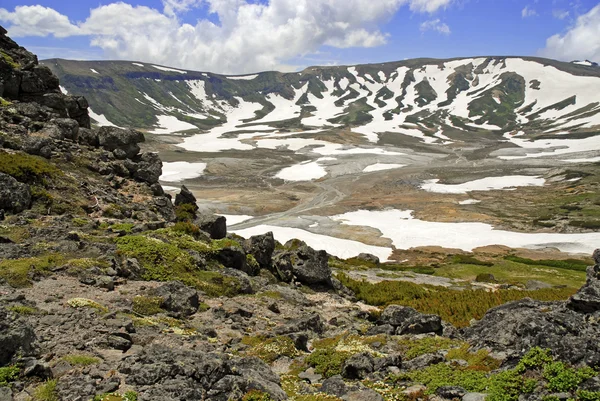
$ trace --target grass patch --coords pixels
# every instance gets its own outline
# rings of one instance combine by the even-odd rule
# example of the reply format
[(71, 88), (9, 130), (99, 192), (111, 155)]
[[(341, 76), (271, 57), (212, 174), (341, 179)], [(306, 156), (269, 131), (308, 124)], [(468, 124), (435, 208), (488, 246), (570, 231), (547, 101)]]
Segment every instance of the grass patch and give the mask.
[(494, 266), (493, 262), (486, 261), (482, 261), (472, 256), (468, 255), (464, 255), (458, 254), (460, 255), (455, 255), (450, 258), (450, 262), (452, 263), (461, 264), (465, 264), (481, 266), (485, 266), (489, 267)]
[(392, 304), (398, 304), (412, 307), (422, 313), (434, 314), (439, 315), (442, 319), (451, 323), (457, 327), (467, 327), (472, 319), (481, 319), (489, 309), (509, 302), (519, 300), (527, 297), (543, 301), (565, 300), (577, 291), (573, 288), (556, 288), (531, 291), (511, 290), (500, 290), (493, 292), (489, 292), (482, 290), (468, 290), (458, 291), (440, 287), (430, 286), (398, 281), (385, 281), (374, 284), (364, 281), (355, 280), (344, 274), (338, 274), (338, 279), (355, 293), (358, 299), (375, 306), (384, 306)]
[(447, 350), (464, 345), (464, 342), (443, 337), (437, 336), (432, 337), (416, 338), (404, 337), (397, 341), (405, 359), (410, 360), (419, 356), (437, 352), (441, 350)]
[(158, 314), (163, 312), (163, 310), (160, 306), (164, 300), (160, 297), (136, 296), (133, 300), (133, 310), (134, 312), (144, 316), (150, 316)]
[(284, 336), (280, 336), (271, 338), (255, 337), (244, 337), (241, 343), (252, 346), (246, 353), (251, 356), (255, 356), (261, 359), (267, 363), (272, 363), (280, 357), (285, 356), (293, 359), (302, 353), (296, 349), (294, 342), (291, 338)]
[(18, 379), (20, 373), (20, 369), (18, 367), (14, 366), (9, 366), (5, 367), (0, 367), (0, 386), (7, 386), (9, 383)]
[(109, 309), (95, 301), (89, 299), (83, 298), (72, 298), (67, 301), (67, 304), (71, 307), (78, 309), (83, 308), (89, 308), (94, 309), (101, 313), (107, 313)]
[(33, 401), (58, 401), (60, 400), (56, 391), (57, 381), (56, 379), (52, 380), (49, 380), (44, 383), (36, 388), (33, 395)]
[(589, 264), (588, 262), (576, 259), (554, 260), (534, 260), (511, 255), (505, 257), (505, 259), (514, 262), (534, 266), (539, 266), (550, 267), (569, 270), (585, 272)]
[(101, 359), (99, 358), (83, 354), (70, 354), (62, 357), (63, 360), (74, 366), (89, 366), (97, 364), (101, 362)]
[(44, 256), (32, 258), (14, 259), (7, 259), (0, 262), (0, 278), (5, 280), (11, 287), (21, 288), (30, 286), (34, 277), (38, 275), (48, 276), (53, 268), (62, 264), (64, 260), (63, 256), (56, 254), (52, 254)]
[(7, 308), (10, 310), (18, 314), (23, 315), (35, 315), (40, 314), (43, 312), (38, 309), (37, 308), (23, 305), (17, 305)]
[(19, 181), (30, 183), (39, 182), (44, 183), (47, 178), (53, 178), (62, 176), (63, 174), (61, 170), (41, 157), (18, 153), (12, 153), (0, 152), (0, 172), (5, 173), (12, 176)]
[(485, 392), (488, 386), (489, 380), (485, 372), (474, 370), (467, 367), (453, 366), (444, 363), (440, 363), (421, 369), (412, 371), (395, 377), (396, 381), (406, 381), (423, 384), (427, 387), (426, 394), (434, 394), (438, 388), (446, 386), (459, 386), (470, 392)]

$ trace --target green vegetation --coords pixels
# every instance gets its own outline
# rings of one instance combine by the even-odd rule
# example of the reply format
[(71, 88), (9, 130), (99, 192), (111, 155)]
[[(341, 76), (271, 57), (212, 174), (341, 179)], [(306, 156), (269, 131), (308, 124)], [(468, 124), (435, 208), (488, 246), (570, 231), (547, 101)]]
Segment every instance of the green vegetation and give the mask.
[(11, 102), (6, 100), (2, 97), (0, 97), (0, 107), (7, 107), (11, 105), (13, 104)]
[(56, 379), (52, 380), (49, 380), (44, 383), (36, 388), (33, 395), (33, 401), (59, 401), (59, 398), (56, 389), (58, 383)]
[(489, 292), (482, 290), (470, 290), (458, 291), (444, 288), (398, 281), (385, 281), (374, 284), (364, 281), (355, 280), (344, 274), (338, 274), (338, 279), (346, 286), (356, 293), (357, 298), (371, 305), (384, 306), (391, 304), (398, 304), (412, 307), (423, 313), (436, 314), (457, 327), (467, 327), (472, 319), (481, 319), (489, 309), (509, 302), (519, 300), (527, 297), (544, 301), (564, 300), (571, 296), (577, 290), (570, 288), (543, 289), (532, 291), (510, 290), (500, 290), (493, 292)]
[(200, 270), (192, 257), (186, 250), (193, 250), (209, 256), (223, 247), (238, 243), (231, 240), (224, 240), (214, 241), (209, 244), (197, 241), (188, 235), (170, 230), (159, 230), (154, 234), (164, 239), (136, 235), (126, 236), (115, 239), (117, 246), (118, 254), (125, 257), (132, 257), (137, 258), (144, 270), (141, 276), (146, 280), (168, 281), (173, 280), (178, 280), (203, 291), (209, 296), (234, 296), (240, 292), (239, 282), (236, 278), (225, 276), (216, 271), (210, 271)]
[(242, 397), (242, 401), (271, 401), (272, 399), (270, 395), (261, 391), (257, 390), (250, 390)]
[(403, 354), (403, 356), (406, 360), (410, 360), (416, 357), (427, 354), (436, 352), (442, 350), (447, 350), (452, 348), (459, 347), (465, 344), (461, 341), (438, 336), (431, 337), (415, 338), (407, 337), (403, 337), (397, 341), (400, 346)]
[(89, 299), (83, 298), (72, 298), (67, 301), (67, 304), (72, 307), (77, 309), (82, 308), (89, 308), (94, 309), (101, 313), (107, 313), (108, 309), (104, 306), (95, 301)]
[(134, 312), (144, 316), (151, 316), (160, 313), (164, 312), (160, 306), (163, 302), (163, 298), (161, 297), (136, 296), (133, 300), (133, 310)]
[(18, 314), (23, 315), (35, 315), (43, 313), (38, 309), (37, 308), (23, 305), (17, 305), (7, 308), (10, 310)]
[(18, 367), (14, 366), (8, 366), (4, 367), (0, 367), (0, 386), (6, 386), (11, 382), (16, 380), (19, 376), (20, 370)]
[(459, 254), (460, 255), (455, 255), (450, 258), (450, 262), (452, 263), (459, 264), (464, 264), (482, 266), (486, 266), (490, 267), (495, 265), (494, 264), (493, 262), (486, 261), (482, 261), (472, 256)]
[(172, 229), (177, 232), (181, 232), (189, 235), (195, 238), (200, 234), (200, 228), (196, 225), (188, 221), (178, 221), (173, 227)]
[(20, 66), (9, 54), (2, 50), (0, 50), (0, 58), (1, 58), (10, 66), (15, 69), (20, 68)]
[(182, 222), (190, 222), (195, 220), (196, 216), (196, 211), (198, 207), (196, 205), (188, 204), (181, 204), (175, 207), (175, 212), (177, 221)]
[(97, 364), (101, 362), (101, 359), (99, 358), (84, 354), (70, 354), (63, 357), (62, 359), (70, 364), (74, 366), (89, 366)]
[(31, 183), (39, 182), (44, 183), (47, 178), (53, 178), (63, 176), (61, 170), (41, 157), (18, 153), (12, 153), (0, 152), (0, 172), (10, 175), (22, 182)]
[(49, 275), (52, 268), (58, 266), (64, 262), (63, 256), (56, 254), (51, 254), (46, 256), (31, 258), (15, 259), (7, 259), (0, 262), (0, 279), (4, 279), (8, 284), (14, 287), (19, 288), (30, 286), (32, 282), (32, 278), (39, 275)]
[(246, 353), (251, 356), (255, 356), (270, 364), (280, 357), (285, 356), (290, 358), (294, 358), (302, 353), (296, 349), (293, 339), (283, 336), (279, 336), (271, 338), (257, 337), (245, 337), (242, 339), (242, 343), (251, 346)]
[(511, 255), (505, 257), (506, 260), (528, 265), (539, 266), (552, 267), (562, 269), (585, 272), (590, 263), (582, 260), (575, 259), (555, 260), (534, 260)]
[(444, 363), (440, 363), (421, 369), (408, 372), (394, 378), (398, 381), (409, 381), (427, 386), (426, 394), (433, 394), (439, 387), (448, 386), (460, 386), (471, 392), (485, 392), (488, 384), (488, 380), (486, 372), (471, 369), (467, 367), (453, 366)]
[(118, 223), (110, 226), (111, 231), (119, 232), (121, 231), (127, 233), (131, 233), (134, 226), (134, 224), (130, 223)]
[(108, 393), (100, 395), (96, 395), (92, 401), (138, 401), (138, 394), (134, 391), (128, 391), (122, 395), (118, 393)]

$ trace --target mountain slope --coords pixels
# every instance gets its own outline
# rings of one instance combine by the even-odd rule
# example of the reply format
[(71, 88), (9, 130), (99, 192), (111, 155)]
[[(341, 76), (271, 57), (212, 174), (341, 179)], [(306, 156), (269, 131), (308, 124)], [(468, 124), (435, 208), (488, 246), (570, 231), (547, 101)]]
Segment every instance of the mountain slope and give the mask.
[(425, 142), (435, 142), (453, 135), (489, 130), (536, 132), (551, 132), (555, 130), (586, 131), (600, 124), (600, 69), (594, 66), (536, 58), (496, 57), (481, 57), (449, 60), (419, 59), (351, 67), (311, 67), (299, 73), (266, 72), (243, 76), (226, 76), (209, 73), (189, 71), (126, 61), (71, 61), (56, 59), (43, 61), (59, 77), (64, 90), (76, 95), (85, 95), (93, 111), (91, 115), (98, 123), (135, 127), (158, 133), (196, 129), (208, 129), (225, 124), (224, 129), (245, 128), (267, 123), (271, 128), (303, 129), (348, 126), (374, 143), (378, 140), (377, 133), (394, 132), (416, 137)]

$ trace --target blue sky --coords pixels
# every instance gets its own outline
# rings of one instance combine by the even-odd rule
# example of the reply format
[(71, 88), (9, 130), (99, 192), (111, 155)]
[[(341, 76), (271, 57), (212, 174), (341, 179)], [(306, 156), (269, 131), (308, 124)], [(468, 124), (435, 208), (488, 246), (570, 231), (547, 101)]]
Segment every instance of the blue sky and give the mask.
[(63, 0), (3, 0), (0, 9), (0, 22), (19, 43), (45, 58), (54, 57), (85, 59), (126, 59), (199, 70), (232, 73), (247, 73), (268, 69), (293, 70), (311, 65), (370, 63), (420, 57), (444, 58), (483, 55), (537, 55), (566, 60), (590, 58), (600, 62), (600, 1), (584, 0), (212, 0), (125, 0), (121, 2), (106, 0), (67, 2)]

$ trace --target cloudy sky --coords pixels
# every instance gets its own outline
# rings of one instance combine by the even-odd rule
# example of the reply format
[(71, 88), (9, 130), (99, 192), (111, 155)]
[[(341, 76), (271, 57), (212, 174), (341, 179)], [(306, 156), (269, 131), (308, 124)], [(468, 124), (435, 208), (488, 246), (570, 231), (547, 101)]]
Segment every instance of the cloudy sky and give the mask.
[(18, 42), (44, 58), (56, 57), (78, 59), (122, 59), (147, 62), (188, 69), (224, 73), (247, 73), (268, 70), (296, 70), (311, 65), (327, 65), (369, 63), (420, 57), (442, 58), (483, 55), (537, 55), (569, 61), (576, 59), (600, 60), (600, 0), (590, 0), (126, 0), (122, 1), (100, 0), (2, 0), (0, 7), (0, 22)]

